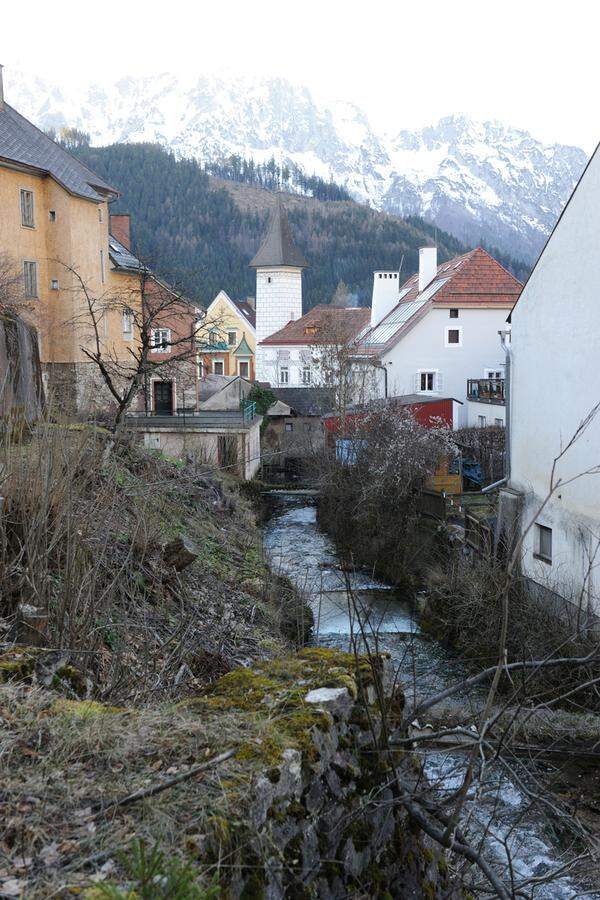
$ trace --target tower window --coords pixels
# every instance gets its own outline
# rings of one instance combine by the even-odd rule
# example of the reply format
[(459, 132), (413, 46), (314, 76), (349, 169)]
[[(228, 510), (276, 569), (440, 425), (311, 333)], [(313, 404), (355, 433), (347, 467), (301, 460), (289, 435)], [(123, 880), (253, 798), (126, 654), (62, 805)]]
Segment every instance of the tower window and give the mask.
[(272, 280), (271, 276), (267, 276), (267, 282), (270, 283), (272, 282)]
[(449, 317), (455, 319), (459, 317), (459, 311), (457, 308), (453, 308), (449, 310)]
[(49, 210), (49, 221), (51, 222), (55, 222), (56, 220), (56, 211), (54, 210)]

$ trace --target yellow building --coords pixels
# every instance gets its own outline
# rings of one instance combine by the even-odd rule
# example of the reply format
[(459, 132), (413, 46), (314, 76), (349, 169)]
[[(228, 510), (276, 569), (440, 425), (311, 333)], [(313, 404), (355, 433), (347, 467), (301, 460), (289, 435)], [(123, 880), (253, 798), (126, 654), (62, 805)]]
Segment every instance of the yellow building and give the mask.
[(255, 316), (254, 299), (250, 298), (244, 301), (232, 300), (225, 291), (220, 291), (209, 306), (202, 324), (204, 338), (202, 348), (202, 364), (203, 372), (221, 375), (239, 375), (253, 382), (255, 375), (255, 368), (254, 364), (256, 345)]
[[(10, 107), (4, 100), (0, 66), (0, 255), (22, 279), (23, 313), (37, 328), (45, 383), (61, 400), (85, 409), (86, 397), (98, 392), (98, 377), (95, 364), (87, 360), (82, 347), (93, 347), (93, 334), (82, 281), (98, 306), (104, 304), (100, 339), (117, 359), (126, 359), (134, 337), (131, 322), (114, 301), (112, 311), (107, 311), (112, 299), (130, 297), (132, 305), (140, 302), (138, 262), (123, 243), (110, 235), (109, 203), (119, 196), (118, 191), (90, 170)], [(118, 217), (122, 235), (129, 223)]]

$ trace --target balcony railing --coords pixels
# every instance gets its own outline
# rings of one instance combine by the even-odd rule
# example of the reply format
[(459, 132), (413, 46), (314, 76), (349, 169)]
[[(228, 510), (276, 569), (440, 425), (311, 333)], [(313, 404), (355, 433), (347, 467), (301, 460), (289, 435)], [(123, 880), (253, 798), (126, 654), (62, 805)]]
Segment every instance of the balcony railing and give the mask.
[(131, 411), (126, 417), (126, 422), (130, 427), (139, 428), (154, 428), (170, 430), (213, 428), (222, 427), (226, 429), (248, 428), (256, 418), (256, 405), (252, 403), (243, 408), (227, 410), (202, 409), (197, 411), (184, 409), (178, 409), (176, 413), (169, 414), (162, 411)]
[(469, 400), (493, 404), (505, 405), (505, 379), (468, 379), (467, 384), (467, 396)]

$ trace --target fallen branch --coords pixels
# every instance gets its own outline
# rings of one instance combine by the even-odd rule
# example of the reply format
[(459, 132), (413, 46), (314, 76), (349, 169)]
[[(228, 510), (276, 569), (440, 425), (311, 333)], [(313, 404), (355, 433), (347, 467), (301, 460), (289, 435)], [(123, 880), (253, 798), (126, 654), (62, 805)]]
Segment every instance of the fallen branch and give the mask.
[[(464, 680), (425, 700), (408, 712), (405, 717), (411, 720), (423, 714), (427, 710), (460, 691), (470, 688), (494, 675), (498, 665), (494, 665)], [(501, 669), (505, 672), (520, 670), (568, 667), (576, 667), (584, 665), (599, 657), (598, 651), (594, 650), (593, 652), (583, 657), (572, 657), (526, 661), (520, 661), (504, 664)]]
[(149, 788), (143, 789), (132, 793), (118, 800), (111, 802), (107, 807), (100, 809), (92, 818), (97, 818), (114, 809), (130, 805), (148, 797), (157, 795), (167, 789), (192, 778), (196, 775), (225, 761), (235, 755), (237, 748), (232, 748), (207, 761), (192, 767), (187, 771), (166, 780)]

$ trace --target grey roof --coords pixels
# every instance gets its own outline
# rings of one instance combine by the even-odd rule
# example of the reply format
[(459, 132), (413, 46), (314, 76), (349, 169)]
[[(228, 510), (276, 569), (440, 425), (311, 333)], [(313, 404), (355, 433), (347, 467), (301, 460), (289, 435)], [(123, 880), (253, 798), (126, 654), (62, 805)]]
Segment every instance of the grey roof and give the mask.
[[(361, 340), (362, 345), (366, 347), (374, 345), (383, 345), (425, 305), (446, 282), (449, 278), (442, 278), (433, 282), (413, 300), (404, 303), (400, 302), (375, 328), (366, 333)], [(404, 291), (400, 296), (404, 296), (408, 292)]]
[(123, 269), (129, 271), (140, 271), (143, 267), (142, 263), (120, 242), (111, 234), (109, 234), (109, 252), (110, 258), (114, 265), (119, 269)]
[(322, 416), (332, 412), (335, 398), (333, 389), (325, 387), (305, 387), (303, 388), (271, 388), (272, 392), (276, 398), (291, 407), (298, 416)]
[(0, 105), (0, 161), (5, 160), (35, 169), (51, 176), (71, 193), (95, 201), (105, 200), (107, 194), (118, 196), (119, 192), (100, 177), (94, 173), (7, 104)]
[(260, 248), (250, 263), (250, 268), (286, 266), (306, 268), (309, 264), (294, 242), (286, 212), (279, 195), (272, 212), (267, 234)]

